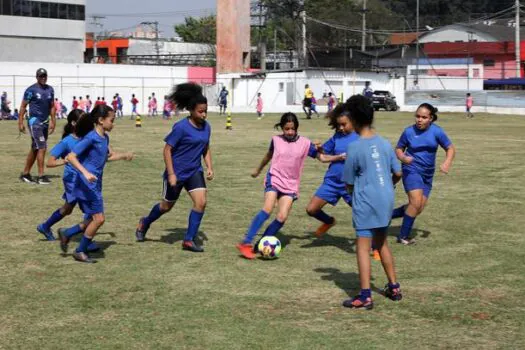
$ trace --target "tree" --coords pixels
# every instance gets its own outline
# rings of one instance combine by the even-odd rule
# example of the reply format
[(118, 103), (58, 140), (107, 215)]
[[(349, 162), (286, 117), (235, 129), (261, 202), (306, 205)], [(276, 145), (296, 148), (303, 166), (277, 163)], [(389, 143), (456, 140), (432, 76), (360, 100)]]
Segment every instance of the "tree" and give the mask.
[(203, 43), (215, 45), (216, 41), (216, 18), (217, 17), (213, 16), (200, 17), (202, 18), (186, 17), (185, 20), (185, 24), (174, 25), (175, 32), (181, 37), (184, 42)]

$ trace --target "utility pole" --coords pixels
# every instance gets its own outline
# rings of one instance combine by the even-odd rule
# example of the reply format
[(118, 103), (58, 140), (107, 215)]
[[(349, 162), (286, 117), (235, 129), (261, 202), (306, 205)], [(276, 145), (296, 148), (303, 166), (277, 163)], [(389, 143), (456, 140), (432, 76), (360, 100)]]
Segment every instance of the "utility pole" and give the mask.
[(521, 78), (521, 67), (520, 46), (520, 13), (521, 9), (519, 0), (516, 0), (515, 3), (516, 10), (515, 21), (515, 49), (516, 71), (516, 76), (517, 78)]
[(306, 32), (306, 12), (303, 8), (303, 11), (301, 11), (302, 27), (302, 41), (303, 67), (307, 67), (308, 65), (308, 55), (307, 51)]
[(158, 64), (160, 64), (161, 63), (160, 54), (159, 27), (158, 29), (159, 23), (158, 21), (154, 21), (152, 22), (141, 22), (142, 25), (147, 25), (153, 28), (155, 35), (155, 40), (154, 45)]
[(362, 17), (362, 36), (361, 51), (366, 51), (366, 24), (367, 0), (363, 0)]
[(419, 88), (419, 0), (417, 0), (416, 7), (416, 75), (415, 82)]
[(98, 30), (99, 28), (103, 28), (103, 24), (99, 21), (106, 18), (105, 16), (100, 16), (94, 15), (90, 17), (92, 18), (92, 20), (91, 24), (95, 26), (95, 30), (93, 34), (93, 49), (95, 62), (96, 62), (98, 54), (97, 48), (98, 34)]

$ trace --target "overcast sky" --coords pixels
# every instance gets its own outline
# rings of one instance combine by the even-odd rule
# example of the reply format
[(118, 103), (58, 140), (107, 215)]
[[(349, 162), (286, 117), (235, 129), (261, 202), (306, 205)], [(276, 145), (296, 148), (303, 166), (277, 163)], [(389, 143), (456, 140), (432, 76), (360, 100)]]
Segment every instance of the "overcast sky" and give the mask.
[(106, 16), (106, 18), (101, 20), (104, 30), (113, 30), (120, 29), (124, 32), (131, 31), (130, 28), (135, 26), (144, 21), (158, 21), (162, 37), (171, 37), (174, 35), (173, 24), (184, 22), (184, 17), (188, 16), (199, 17), (216, 13), (216, 0), (86, 0), (86, 25), (88, 31), (94, 31), (94, 26), (90, 24), (92, 21), (91, 15), (97, 15)]

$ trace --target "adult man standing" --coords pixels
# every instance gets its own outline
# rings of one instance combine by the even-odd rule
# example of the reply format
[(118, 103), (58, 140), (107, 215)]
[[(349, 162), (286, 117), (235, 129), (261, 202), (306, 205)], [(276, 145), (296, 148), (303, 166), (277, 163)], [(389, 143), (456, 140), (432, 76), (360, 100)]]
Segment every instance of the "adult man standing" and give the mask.
[[(24, 93), (23, 100), (20, 107), (18, 125), (20, 132), (25, 133), (26, 129), (24, 123), (27, 107), (29, 104), (28, 119), (28, 126), (32, 140), (31, 148), (27, 156), (24, 170), (20, 176), (20, 180), (28, 183), (35, 183), (43, 185), (51, 184), (49, 180), (44, 174), (44, 163), (47, 146), (47, 142), (48, 134), (53, 133), (56, 125), (55, 117), (56, 111), (54, 105), (54, 91), (52, 87), (47, 84), (47, 72), (44, 68), (39, 68), (36, 73), (37, 82), (26, 89)], [(35, 182), (29, 173), (36, 159), (38, 170), (38, 176)]]
[(219, 94), (219, 99), (220, 115), (223, 114), (223, 115), (226, 114), (227, 104), (227, 97), (229, 93), (225, 86), (223, 86), (222, 89)]

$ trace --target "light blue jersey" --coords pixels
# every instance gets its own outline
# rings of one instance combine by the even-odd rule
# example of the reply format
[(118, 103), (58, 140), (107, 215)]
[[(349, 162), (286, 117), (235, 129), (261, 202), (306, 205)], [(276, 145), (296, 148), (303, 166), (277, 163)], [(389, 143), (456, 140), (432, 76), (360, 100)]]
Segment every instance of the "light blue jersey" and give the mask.
[(345, 162), (342, 179), (346, 184), (353, 185), (352, 204), (352, 213), (353, 225), (356, 230), (382, 228), (389, 225), (394, 204), (394, 189), (392, 179), (392, 173), (401, 173), (401, 167), (389, 142), (380, 136), (376, 135), (371, 138), (361, 138), (351, 144), (347, 150), (347, 158)]

